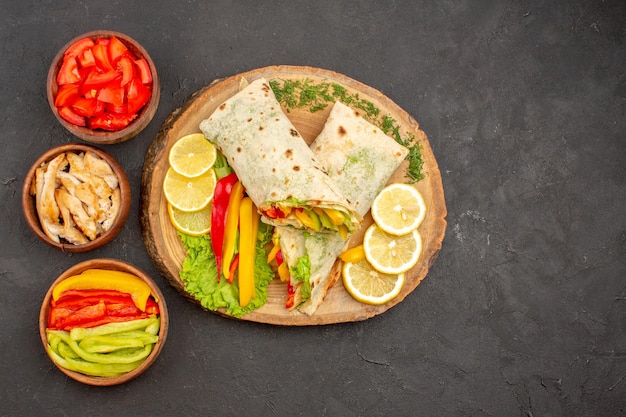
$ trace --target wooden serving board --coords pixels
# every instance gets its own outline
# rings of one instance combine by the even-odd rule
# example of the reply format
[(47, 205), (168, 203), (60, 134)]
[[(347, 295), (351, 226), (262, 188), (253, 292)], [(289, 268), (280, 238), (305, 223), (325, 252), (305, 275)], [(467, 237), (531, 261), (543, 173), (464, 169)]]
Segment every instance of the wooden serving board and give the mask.
[[(405, 284), (400, 294), (393, 301), (381, 306), (370, 306), (355, 301), (344, 288), (340, 278), (340, 261), (336, 263), (331, 273), (336, 282), (315, 314), (311, 316), (295, 311), (289, 311), (284, 307), (287, 293), (287, 286), (276, 278), (268, 287), (268, 300), (264, 306), (243, 316), (241, 320), (280, 325), (317, 325), (364, 320), (384, 312), (400, 302), (413, 291), (427, 274), (441, 247), (446, 227), (446, 209), (440, 172), (426, 135), (415, 120), (391, 100), (377, 90), (336, 72), (311, 67), (289, 66), (273, 66), (253, 70), (213, 82), (196, 93), (181, 107), (171, 114), (150, 146), (145, 157), (142, 179), (140, 212), (143, 238), (148, 252), (157, 268), (170, 284), (183, 295), (200, 305), (193, 297), (186, 293), (179, 272), (186, 255), (185, 250), (169, 220), (166, 201), (162, 192), (162, 185), (168, 166), (168, 152), (176, 140), (188, 134), (200, 132), (199, 124), (213, 112), (217, 106), (238, 92), (242, 78), (251, 81), (262, 77), (268, 80), (309, 80), (320, 83), (327, 82), (340, 84), (349, 92), (371, 102), (380, 110), (380, 114), (392, 117), (403, 132), (414, 135), (421, 145), (424, 178), (414, 186), (422, 193), (427, 207), (427, 214), (419, 230), (423, 240), (423, 250), (417, 265), (408, 272)], [(306, 107), (285, 109), (286, 114), (307, 142), (311, 143), (321, 131), (332, 106), (331, 104), (323, 110), (312, 112)], [(351, 246), (362, 242), (363, 231), (373, 222), (369, 213), (365, 219), (361, 232), (354, 235), (351, 240)], [(390, 182), (406, 182), (407, 161), (392, 176)]]

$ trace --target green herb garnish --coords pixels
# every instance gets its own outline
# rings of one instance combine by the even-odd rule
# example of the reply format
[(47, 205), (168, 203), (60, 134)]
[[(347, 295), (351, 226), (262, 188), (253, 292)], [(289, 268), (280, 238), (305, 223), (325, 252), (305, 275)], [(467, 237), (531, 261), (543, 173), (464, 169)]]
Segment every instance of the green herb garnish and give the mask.
[(406, 158), (409, 163), (406, 175), (411, 182), (416, 182), (424, 178), (423, 167), (423, 162), (420, 145), (413, 134), (407, 133), (403, 136), (400, 131), (400, 127), (395, 119), (388, 115), (380, 116), (380, 111), (371, 101), (361, 98), (358, 93), (352, 94), (344, 87), (337, 83), (325, 81), (316, 82), (307, 78), (302, 80), (270, 80), (269, 83), (278, 101), (289, 111), (295, 108), (306, 108), (313, 113), (324, 109), (331, 103), (338, 101), (364, 112), (364, 118), (381, 129), (386, 134), (392, 137), (400, 144), (406, 147), (410, 151)]

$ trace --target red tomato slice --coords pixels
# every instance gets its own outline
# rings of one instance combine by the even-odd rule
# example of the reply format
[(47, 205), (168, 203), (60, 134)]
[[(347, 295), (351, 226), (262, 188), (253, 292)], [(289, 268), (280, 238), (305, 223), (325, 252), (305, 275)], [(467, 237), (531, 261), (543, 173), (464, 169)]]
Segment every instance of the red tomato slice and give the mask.
[(127, 108), (128, 108), (126, 103), (124, 103), (120, 106), (117, 106), (113, 104), (109, 103), (105, 103), (105, 111), (109, 113), (116, 114), (126, 114), (128, 113)]
[(96, 99), (96, 108), (93, 115), (101, 115), (105, 113), (107, 104), (103, 102)]
[(71, 104), (71, 108), (75, 111), (74, 112), (81, 116), (87, 117), (91, 117), (95, 112), (98, 106), (97, 100), (93, 98), (78, 98)]
[(95, 42), (96, 45), (103, 45), (107, 46), (109, 43), (109, 38), (97, 38)]
[(96, 65), (95, 56), (94, 58), (93, 52), (91, 48), (87, 48), (82, 51), (82, 52), (78, 57), (79, 65), (83, 68), (91, 67)]
[(93, 47), (95, 43), (91, 38), (83, 38), (78, 40), (68, 47), (64, 54), (64, 57), (73, 56), (78, 57), (85, 49)]
[(144, 85), (136, 78), (135, 78), (129, 83), (128, 88), (127, 96), (128, 112), (130, 114), (137, 113), (150, 99), (152, 93), (150, 89)]
[(95, 70), (90, 72), (87, 76), (83, 85), (82, 90), (85, 92), (91, 89), (97, 89), (111, 84), (122, 77), (122, 74), (114, 70), (110, 70), (106, 72), (102, 73)]
[(108, 50), (107, 46), (100, 44), (96, 44), (92, 49), (97, 66), (104, 72), (109, 71), (114, 69), (109, 59)]
[(127, 48), (121, 40), (114, 36), (109, 37), (108, 52), (109, 58), (111, 63), (114, 64), (123, 56), (129, 52)]
[(148, 62), (143, 58), (141, 58), (135, 61), (138, 70), (140, 81), (144, 84), (148, 84), (152, 83), (153, 78), (151, 72)]
[(73, 56), (69, 56), (64, 59), (60, 69), (59, 70), (56, 81), (59, 86), (62, 85), (76, 83), (81, 79), (76, 58)]
[(59, 87), (57, 94), (55, 98), (55, 103), (54, 103), (56, 107), (60, 107), (68, 105), (75, 99), (79, 96), (79, 89), (78, 84), (66, 84)]
[(101, 116), (95, 116), (88, 119), (88, 124), (89, 128), (94, 129), (101, 129), (105, 130), (114, 131), (119, 130), (127, 126), (136, 118), (136, 114), (132, 114), (119, 115), (107, 113)]
[(124, 105), (125, 89), (121, 87), (106, 86), (101, 89), (98, 94), (97, 99), (106, 103), (109, 103), (117, 107)]
[(121, 86), (125, 86), (127, 84), (133, 79), (135, 75), (134, 64), (132, 60), (129, 56), (122, 56), (117, 63), (117, 70), (122, 73)]
[(68, 106), (63, 107), (59, 108), (59, 115), (65, 120), (75, 125), (80, 126), (86, 126), (86, 122), (84, 117), (77, 114)]

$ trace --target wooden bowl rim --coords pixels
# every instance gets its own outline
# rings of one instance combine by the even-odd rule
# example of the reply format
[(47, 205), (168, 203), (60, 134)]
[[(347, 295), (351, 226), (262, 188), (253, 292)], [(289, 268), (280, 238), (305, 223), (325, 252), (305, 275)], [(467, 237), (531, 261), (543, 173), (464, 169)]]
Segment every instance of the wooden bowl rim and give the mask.
[[(28, 225), (40, 239), (51, 246), (66, 252), (86, 252), (101, 247), (111, 241), (120, 232), (126, 221), (130, 210), (131, 202), (131, 190), (129, 181), (123, 168), (112, 155), (92, 145), (77, 143), (70, 143), (53, 147), (42, 154), (31, 167), (25, 176), (22, 192), (22, 205), (24, 216)], [(56, 243), (43, 232), (36, 210), (34, 198), (30, 193), (31, 184), (35, 177), (35, 171), (42, 164), (49, 161), (61, 153), (70, 151), (79, 152), (91, 151), (107, 161), (118, 177), (121, 199), (120, 212), (109, 230), (86, 244), (76, 245), (69, 243)]]
[(147, 283), (158, 300), (161, 320), (158, 340), (150, 354), (140, 366), (132, 371), (116, 377), (99, 377), (86, 375), (78, 372), (68, 370), (53, 362), (56, 367), (67, 376), (81, 383), (98, 386), (106, 386), (117, 385), (132, 380), (147, 370), (154, 362), (159, 355), (167, 338), (169, 326), (169, 317), (166, 302), (160, 289), (149, 275), (139, 268), (125, 261), (112, 258), (97, 258), (78, 263), (63, 272), (50, 286), (43, 300), (39, 316), (39, 331), (44, 350), (47, 350), (46, 324), (53, 288), (60, 282), (87, 269), (97, 268), (127, 272), (135, 275)]
[[(47, 77), (46, 86), (48, 102), (53, 113), (62, 126), (77, 137), (87, 142), (98, 144), (110, 144), (119, 143), (131, 139), (142, 131), (152, 120), (157, 110), (160, 98), (160, 80), (153, 60), (146, 50), (140, 43), (130, 36), (120, 32), (107, 30), (95, 30), (77, 36), (65, 44), (56, 54), (50, 66)], [(54, 102), (58, 87), (56, 83), (56, 75), (61, 65), (64, 53), (74, 42), (87, 37), (94, 39), (113, 36), (120, 39), (138, 58), (142, 57), (146, 59), (148, 63), (153, 76), (152, 93), (150, 100), (141, 110), (137, 118), (125, 128), (117, 131), (94, 130), (74, 125), (64, 120), (59, 114)]]

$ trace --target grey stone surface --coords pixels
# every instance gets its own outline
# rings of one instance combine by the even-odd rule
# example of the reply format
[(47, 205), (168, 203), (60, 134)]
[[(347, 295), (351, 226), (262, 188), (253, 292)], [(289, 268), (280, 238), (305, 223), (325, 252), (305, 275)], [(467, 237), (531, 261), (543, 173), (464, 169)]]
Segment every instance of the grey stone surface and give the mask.
[[(626, 7), (623, 1), (293, 1), (258, 2), (244, 1), (20, 1), (4, 1), (0, 18), (0, 144), (0, 237), (0, 415), (30, 416), (143, 415), (358, 416), (626, 416)], [(448, 231), (438, 259), (427, 278), (405, 301), (381, 316), (364, 322), (309, 328), (287, 328), (239, 322), (207, 313), (178, 295), (157, 272), (143, 245), (136, 197), (125, 229), (110, 245), (89, 254), (62, 253), (44, 245), (27, 228), (21, 213), (20, 190), (28, 166), (49, 147), (75, 140), (57, 123), (48, 106), (44, 87), (49, 64), (59, 48), (76, 35), (99, 28), (122, 31), (139, 40), (153, 56), (162, 79), (161, 103), (153, 122), (135, 140), (105, 147), (126, 168), (135, 197), (139, 196), (144, 153), (166, 117), (196, 91), (216, 78), (272, 64), (310, 65), (337, 71), (377, 88), (414, 116), (428, 135), (442, 173), (448, 209)], [(75, 263), (94, 257), (114, 257), (126, 260), (153, 274), (167, 298), (171, 319), (169, 339), (157, 363), (141, 377), (120, 387), (94, 388), (71, 381), (54, 368), (41, 347), (37, 327), (40, 302), (54, 277)]]

